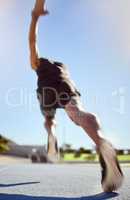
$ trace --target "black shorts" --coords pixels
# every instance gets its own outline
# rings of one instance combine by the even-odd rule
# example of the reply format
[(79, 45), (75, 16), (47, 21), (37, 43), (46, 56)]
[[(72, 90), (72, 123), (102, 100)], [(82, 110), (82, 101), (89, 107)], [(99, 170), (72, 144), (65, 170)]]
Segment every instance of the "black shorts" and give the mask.
[(65, 108), (68, 102), (69, 103), (73, 96), (74, 97), (80, 96), (80, 94), (76, 88), (72, 85), (64, 81), (57, 84), (53, 84), (53, 86), (47, 86), (42, 88), (38, 88), (37, 91), (37, 96), (40, 104), (40, 108), (43, 115), (46, 116), (53, 118), (56, 112), (56, 109), (59, 108)]

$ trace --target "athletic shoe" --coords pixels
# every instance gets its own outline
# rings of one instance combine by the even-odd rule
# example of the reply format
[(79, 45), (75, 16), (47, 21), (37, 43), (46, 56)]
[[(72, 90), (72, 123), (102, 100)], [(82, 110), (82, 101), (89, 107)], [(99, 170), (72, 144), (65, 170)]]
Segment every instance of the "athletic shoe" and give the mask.
[(104, 192), (110, 192), (115, 191), (121, 187), (123, 180), (123, 174), (118, 161), (117, 159), (116, 152), (110, 143), (103, 139), (98, 150), (99, 152), (99, 159), (102, 169), (102, 179), (101, 181)]

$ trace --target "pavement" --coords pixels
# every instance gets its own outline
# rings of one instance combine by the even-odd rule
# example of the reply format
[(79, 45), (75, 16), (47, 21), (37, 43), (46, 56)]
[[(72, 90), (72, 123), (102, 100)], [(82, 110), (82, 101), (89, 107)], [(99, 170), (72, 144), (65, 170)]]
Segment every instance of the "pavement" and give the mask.
[(130, 200), (130, 166), (123, 166), (123, 170), (125, 175), (124, 183), (121, 189), (116, 193), (103, 193), (100, 183), (100, 168), (98, 164), (61, 164), (57, 165), (53, 164), (28, 164), (14, 164), (16, 165), (8, 164), (0, 164), (0, 200), (103, 200), (107, 199), (120, 200)]
[(3, 155), (0, 155), (0, 163), (5, 164), (17, 164), (30, 163), (30, 159), (18, 157), (13, 156), (9, 156), (5, 155), (7, 156)]

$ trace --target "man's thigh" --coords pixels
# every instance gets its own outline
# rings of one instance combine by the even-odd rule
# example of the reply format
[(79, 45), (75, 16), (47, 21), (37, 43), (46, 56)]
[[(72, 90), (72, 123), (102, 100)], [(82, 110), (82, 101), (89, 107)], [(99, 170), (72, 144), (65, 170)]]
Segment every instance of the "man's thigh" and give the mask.
[(80, 99), (80, 97), (72, 97), (70, 102), (65, 106), (65, 111), (66, 111), (68, 115), (71, 119), (73, 121), (78, 125), (80, 124), (81, 117), (83, 116), (80, 116), (84, 114), (84, 109)]
[(43, 104), (42, 97), (42, 95), (41, 94), (37, 92), (37, 96), (39, 103), (41, 112), (44, 117), (53, 118), (55, 117), (56, 112), (56, 108), (51, 106), (51, 105), (48, 104), (48, 105)]

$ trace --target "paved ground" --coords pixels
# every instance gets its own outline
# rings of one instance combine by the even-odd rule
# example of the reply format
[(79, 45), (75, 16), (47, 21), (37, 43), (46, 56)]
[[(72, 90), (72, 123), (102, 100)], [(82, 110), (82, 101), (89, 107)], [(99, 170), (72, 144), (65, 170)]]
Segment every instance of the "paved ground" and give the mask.
[(119, 190), (117, 195), (116, 193), (106, 194), (102, 193), (102, 190), (100, 184), (100, 170), (99, 165), (80, 164), (74, 165), (63, 164), (59, 165), (42, 165), (22, 164), (24, 165), (18, 164), (20, 165), (0, 165), (0, 200), (60, 200), (75, 200), (73, 199), (80, 200), (80, 199), (87, 200), (100, 200), (104, 199), (123, 200), (130, 200), (130, 167), (128, 166), (123, 167), (124, 172), (126, 177), (124, 184), (120, 191)]
[(26, 164), (24, 163), (30, 163), (30, 160), (28, 159), (18, 157), (10, 156), (5, 155), (7, 156), (4, 155), (0, 155), (0, 163), (5, 164), (24, 164), (22, 163)]

